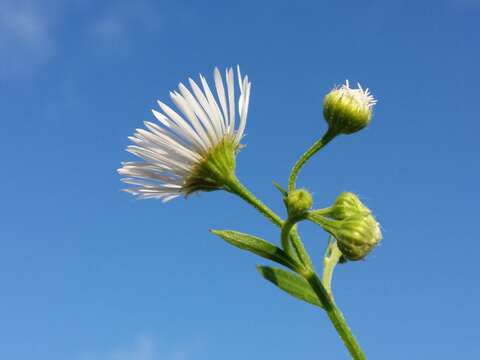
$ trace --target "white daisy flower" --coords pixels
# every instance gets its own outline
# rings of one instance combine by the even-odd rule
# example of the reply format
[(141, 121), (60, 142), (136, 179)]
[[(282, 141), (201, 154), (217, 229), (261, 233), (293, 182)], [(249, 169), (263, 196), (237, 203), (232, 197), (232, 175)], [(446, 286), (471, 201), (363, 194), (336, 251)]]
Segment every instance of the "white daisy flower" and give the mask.
[(189, 78), (190, 90), (180, 82), (178, 91), (169, 92), (171, 99), (178, 109), (174, 110), (163, 102), (158, 101), (161, 111), (151, 110), (159, 123), (145, 122), (146, 129), (137, 129), (135, 135), (128, 138), (135, 144), (128, 147), (127, 151), (143, 159), (141, 162), (124, 162), (118, 172), (125, 177), (121, 180), (135, 187), (124, 190), (141, 198), (154, 198), (168, 201), (183, 194), (187, 195), (196, 191), (210, 191), (224, 188), (229, 180), (234, 177), (236, 154), (241, 147), (240, 142), (244, 134), (247, 118), (251, 85), (247, 76), (242, 77), (238, 66), (237, 73), (239, 90), (238, 107), (238, 121), (236, 118), (234, 72), (231, 67), (225, 71), (225, 83), (217, 67), (214, 71), (214, 81), (215, 87), (213, 92), (204, 77), (200, 75), (200, 86), (193, 80)]
[(369, 124), (372, 116), (373, 106), (378, 102), (370, 93), (368, 88), (364, 90), (359, 83), (357, 88), (350, 88), (348, 80), (346, 80), (346, 83), (340, 87), (336, 87), (329, 93), (325, 96), (324, 103), (324, 116), (333, 132), (338, 133), (350, 134), (360, 130)]

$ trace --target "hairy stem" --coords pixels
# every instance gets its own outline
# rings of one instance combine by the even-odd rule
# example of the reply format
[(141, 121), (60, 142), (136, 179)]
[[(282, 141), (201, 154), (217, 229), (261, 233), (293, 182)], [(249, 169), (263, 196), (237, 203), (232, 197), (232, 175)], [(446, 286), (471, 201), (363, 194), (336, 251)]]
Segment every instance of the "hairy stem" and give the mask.
[(331, 287), (332, 278), (334, 269), (337, 264), (341, 258), (342, 254), (332, 236), (331, 237), (324, 259), (324, 267), (323, 271), (322, 282), (328, 293), (333, 297)]
[(290, 192), (294, 190), (296, 185), (296, 179), (301, 168), (312, 156), (332, 140), (336, 135), (336, 134), (329, 129), (324, 135), (321, 139), (314, 143), (300, 158), (296, 163), (292, 169), (289, 179), (288, 184), (288, 191)]
[[(272, 210), (260, 200), (249, 190), (235, 177), (235, 178), (229, 180), (226, 185), (226, 189), (230, 192), (237, 195), (255, 208), (274, 224), (283, 229), (284, 225), (284, 221)], [(313, 270), (313, 264), (304, 247), (294, 223), (288, 228), (287, 236), (289, 236), (295, 252), (293, 254), (289, 247), (284, 248), (287, 253), (296, 259), (299, 259), (302, 264), (308, 269)], [(289, 244), (289, 241), (285, 242)]]
[(252, 206), (256, 209), (274, 224), (279, 227), (282, 227), (284, 222), (279, 216), (260, 200), (252, 193), (235, 177), (235, 178), (229, 180), (226, 185), (228, 191), (237, 195), (243, 199)]
[(327, 291), (315, 272), (307, 272), (306, 274), (302, 274), (309, 283), (317, 295), (334, 327), (344, 343), (354, 360), (365, 360), (367, 359), (364, 353), (348, 325), (341, 311), (335, 304), (331, 296)]
[(296, 223), (302, 219), (296, 220), (292, 219), (289, 217), (284, 223), (281, 229), (281, 241), (283, 249), (288, 253), (291, 254), (291, 244), (295, 251), (297, 256), (300, 260), (303, 265), (308, 269), (314, 271), (314, 267), (312, 262), (302, 242), (297, 230)]
[[(363, 352), (347, 324), (341, 312), (334, 303), (333, 299), (327, 291), (318, 277), (313, 268), (304, 264), (305, 267), (301, 274), (309, 283), (317, 295), (332, 323), (352, 356), (353, 360), (367, 360)], [(295, 222), (289, 223), (284, 221), (267, 206), (253, 195), (246, 187), (242, 185), (238, 179), (232, 178), (226, 185), (226, 190), (239, 196), (255, 208), (277, 226), (282, 227), (282, 244), (285, 240), (283, 238), (288, 239), (289, 234), (299, 258), (303, 252), (307, 258), (307, 262), (312, 264), (296, 230)], [(283, 229), (285, 223), (289, 224), (286, 230)]]
[(284, 223), (281, 229), (281, 244), (284, 251), (291, 255), (291, 250), (292, 252), (290, 238), (290, 233), (292, 229), (295, 225), (295, 222), (288, 218)]

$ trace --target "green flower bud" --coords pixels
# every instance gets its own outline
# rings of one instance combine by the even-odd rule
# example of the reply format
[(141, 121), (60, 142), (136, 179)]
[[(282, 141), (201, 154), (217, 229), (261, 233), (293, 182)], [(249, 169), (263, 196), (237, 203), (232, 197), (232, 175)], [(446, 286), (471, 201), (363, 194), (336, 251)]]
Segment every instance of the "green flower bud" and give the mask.
[(365, 215), (370, 214), (370, 210), (362, 203), (356, 195), (350, 192), (342, 192), (337, 198), (332, 206), (326, 215), (336, 220), (343, 220), (354, 215)]
[(382, 238), (380, 227), (371, 212), (358, 198), (355, 194), (348, 192), (343, 192), (337, 198), (334, 204), (329, 208), (310, 211), (308, 215), (308, 219), (320, 225), (326, 231), (336, 238), (338, 247), (342, 253), (342, 261), (355, 260), (360, 260), (367, 256), (370, 251), (379, 243)]
[(368, 214), (369, 215), (355, 215), (339, 222), (338, 226), (331, 232), (337, 240), (337, 244), (344, 257), (348, 260), (359, 260), (365, 258), (372, 249), (379, 243), (382, 238), (380, 227), (378, 223), (372, 215)]
[(368, 89), (363, 90), (359, 83), (357, 89), (350, 89), (348, 79), (345, 84), (339, 88), (335, 88), (325, 96), (323, 113), (326, 120), (329, 125), (330, 130), (337, 134), (350, 134), (359, 131), (368, 125), (372, 116), (372, 108), (377, 102), (370, 93)]
[(284, 200), (287, 208), (288, 213), (290, 217), (296, 217), (304, 215), (312, 206), (313, 202), (312, 196), (307, 190), (303, 189), (297, 189), (287, 195)]

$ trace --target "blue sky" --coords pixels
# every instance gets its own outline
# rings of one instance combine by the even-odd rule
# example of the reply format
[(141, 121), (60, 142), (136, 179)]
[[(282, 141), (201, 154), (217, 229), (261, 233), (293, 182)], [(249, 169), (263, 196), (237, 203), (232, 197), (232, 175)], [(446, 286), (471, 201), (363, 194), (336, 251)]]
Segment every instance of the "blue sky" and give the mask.
[[(478, 45), (480, 5), (477, 1), (261, 1), (147, 1), (125, 2), (0, 0), (0, 89), (2, 166), (0, 216), (0, 358), (12, 360), (169, 360), (349, 358), (323, 312), (286, 296), (258, 276), (254, 266), (266, 262), (232, 248), (207, 232), (207, 228), (230, 228), (277, 240), (279, 232), (240, 200), (219, 191), (163, 204), (158, 201), (139, 201), (124, 193), (116, 171), (121, 161), (133, 158), (124, 151), (129, 136), (148, 119), (157, 99), (165, 100), (178, 83), (201, 72), (211, 78), (212, 68), (240, 64), (253, 83), (245, 148), (238, 157), (238, 176), (262, 199), (283, 215), (282, 201), (270, 181), (284, 183), (296, 158), (326, 130), (321, 113), (322, 96), (334, 85), (348, 79), (370, 88), (379, 101), (371, 126), (359, 134), (338, 138), (306, 166), (298, 181), (314, 193), (316, 207), (328, 206), (340, 191), (355, 191), (375, 212), (383, 227), (384, 242), (366, 261), (339, 266), (334, 281), (335, 297), (370, 359), (472, 359), (480, 357), (478, 334), (480, 292), (478, 285), (480, 243), (477, 235), (480, 174), (478, 140), (480, 129), (478, 105), (480, 49)], [(327, 236), (308, 223), (300, 228), (308, 248), (319, 265)]]

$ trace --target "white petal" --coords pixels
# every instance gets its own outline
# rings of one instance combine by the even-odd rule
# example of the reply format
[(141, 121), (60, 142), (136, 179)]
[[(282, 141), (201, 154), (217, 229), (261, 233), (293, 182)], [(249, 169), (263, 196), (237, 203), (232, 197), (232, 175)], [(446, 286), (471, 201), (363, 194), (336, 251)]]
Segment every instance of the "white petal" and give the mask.
[(206, 152), (211, 146), (210, 139), (206, 133), (200, 122), (195, 114), (195, 112), (184, 97), (174, 91), (171, 95), (172, 100), (175, 104), (189, 120), (196, 132), (198, 134), (203, 146), (203, 148)]
[(210, 107), (209, 102), (200, 88), (192, 79), (189, 79), (190, 84), (197, 100), (202, 107), (204, 111), (208, 118), (208, 122), (211, 126), (212, 130), (211, 134), (215, 136), (215, 143), (218, 143), (222, 138), (222, 134), (217, 125), (217, 121), (215, 119), (216, 115), (212, 111)]
[(223, 117), (221, 113), (217, 103), (211, 91), (209, 86), (204, 77), (200, 75), (201, 82), (204, 90), (205, 95), (208, 101), (210, 111), (209, 112), (209, 117), (213, 120), (214, 126), (220, 138), (222, 138), (224, 133), (224, 126)]
[(250, 91), (251, 85), (248, 81), (248, 77), (245, 77), (244, 82), (244, 87), (242, 91), (241, 101), (241, 105), (239, 105), (240, 111), (240, 118), (239, 127), (236, 136), (238, 142), (240, 142), (244, 132), (246, 125), (249, 103)]
[(218, 69), (219, 68), (215, 68), (214, 73), (214, 79), (218, 97), (223, 113), (224, 122), (225, 126), (223, 129), (224, 131), (228, 128), (229, 124), (227, 108), (225, 93), (225, 89), (223, 83), (222, 78)]
[(210, 146), (214, 146), (218, 141), (214, 130), (210, 120), (204, 110), (195, 97), (184, 85), (180, 83), (179, 89), (184, 99), (188, 104), (198, 118), (202, 126), (205, 130), (207, 136), (210, 141)]
[(233, 69), (231, 67), (226, 73), (226, 79), (228, 92), (229, 108), (229, 133), (233, 133), (233, 132), (235, 128), (235, 98)]
[(198, 134), (195, 133), (192, 128), (183, 118), (167, 105), (160, 101), (157, 101), (159, 105), (164, 112), (171, 120), (175, 122), (178, 127), (179, 132), (186, 138), (184, 139), (190, 139), (191, 143), (198, 149), (202, 149), (202, 144)]

